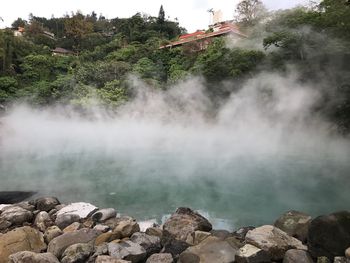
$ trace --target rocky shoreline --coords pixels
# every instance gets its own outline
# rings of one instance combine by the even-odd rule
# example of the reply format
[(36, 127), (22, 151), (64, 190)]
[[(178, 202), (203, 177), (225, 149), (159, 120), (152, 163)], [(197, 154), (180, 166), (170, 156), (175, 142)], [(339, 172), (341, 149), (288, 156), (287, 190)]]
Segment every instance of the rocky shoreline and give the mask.
[(339, 263), (350, 262), (350, 212), (346, 211), (339, 212), (314, 218), (306, 214), (295, 211), (286, 212), (272, 224), (256, 227), (244, 227), (232, 232), (214, 229), (209, 221), (198, 213), (188, 208), (178, 208), (162, 226), (154, 225), (140, 228), (140, 224), (130, 216), (120, 216), (115, 209), (111, 208), (100, 209), (92, 204), (81, 202), (66, 205), (60, 203), (56, 197), (44, 197), (33, 200), (7, 205), (0, 205), (0, 263), (55, 263), (59, 262), (68, 263), (94, 262), (99, 263), (124, 263), (128, 262), (137, 263), (169, 263), (173, 262), (184, 263), (228, 263), (232, 262), (245, 263), (276, 262), (290, 263), (295, 262), (307, 263), (316, 262), (322, 263), (331, 262)]

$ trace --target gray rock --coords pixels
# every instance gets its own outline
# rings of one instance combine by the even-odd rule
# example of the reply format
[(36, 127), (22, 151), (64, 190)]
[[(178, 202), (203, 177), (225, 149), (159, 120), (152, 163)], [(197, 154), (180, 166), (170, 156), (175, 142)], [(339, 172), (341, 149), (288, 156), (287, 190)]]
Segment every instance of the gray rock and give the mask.
[(247, 244), (240, 248), (235, 257), (235, 262), (240, 263), (257, 263), (270, 262), (270, 257), (267, 253), (267, 252), (261, 249), (249, 244)]
[(350, 259), (350, 247), (346, 249), (345, 254), (346, 258)]
[(47, 251), (53, 253), (57, 258), (61, 258), (61, 256), (65, 250), (65, 249), (74, 244), (81, 243), (93, 243), (96, 238), (98, 234), (98, 232), (94, 230), (85, 228), (75, 232), (71, 232), (65, 233), (51, 240), (48, 246), (48, 247)]
[(61, 263), (75, 263), (86, 262), (90, 255), (93, 251), (93, 247), (91, 244), (83, 243), (77, 243), (79, 244), (74, 244), (66, 248), (62, 256), (62, 258)]
[(160, 238), (161, 238), (163, 230), (158, 227), (150, 227), (146, 229), (145, 233), (152, 236), (156, 236)]
[(15, 205), (20, 207), (31, 212), (34, 212), (35, 208), (35, 206), (31, 204), (31, 203), (27, 201), (24, 201), (16, 204)]
[(102, 255), (97, 257), (95, 263), (131, 263), (131, 261), (128, 261), (114, 258), (110, 256), (109, 256)]
[(143, 247), (146, 251), (148, 256), (152, 254), (157, 253), (161, 250), (160, 238), (155, 236), (151, 236), (144, 233), (138, 232), (132, 235), (130, 239), (133, 242), (138, 244)]
[(62, 235), (63, 233), (63, 232), (59, 227), (55, 226), (50, 226), (52, 227), (48, 227), (45, 232), (44, 235), (45, 242), (48, 243), (53, 239), (58, 236)]
[(60, 263), (59, 261), (53, 254), (49, 253), (38, 253), (27, 251), (22, 251), (16, 253), (9, 256), (9, 263)]
[(53, 225), (53, 223), (48, 213), (44, 211), (40, 211), (36, 216), (34, 221), (34, 225), (42, 232), (46, 232), (45, 231), (48, 227)]
[(349, 247), (350, 241), (350, 212), (344, 211), (318, 217), (312, 220), (309, 228), (308, 239), (308, 244), (309, 250), (312, 256), (316, 258), (317, 257), (325, 256), (331, 259), (337, 256), (343, 256), (345, 251)]
[(45, 250), (47, 246), (44, 241), (42, 233), (35, 229), (27, 226), (23, 227), (17, 228), (4, 234), (0, 236), (0, 263), (7, 263), (9, 256), (17, 252), (24, 251), (40, 252)]
[(115, 218), (117, 214), (116, 210), (113, 208), (109, 208), (105, 209), (101, 209), (96, 212), (92, 215), (92, 219), (96, 222), (103, 222), (111, 218)]
[(349, 261), (346, 257), (335, 257), (334, 259), (334, 263), (350, 263), (350, 259)]
[(309, 226), (311, 222), (312, 218), (312, 217), (304, 213), (296, 211), (290, 211), (285, 213), (279, 217), (273, 225), (277, 227), (291, 236), (295, 237), (303, 242), (305, 242), (307, 238)]
[(57, 215), (55, 222), (56, 225), (61, 229), (63, 229), (75, 222), (77, 222), (81, 219), (80, 218), (78, 215), (74, 214), (60, 214), (62, 215)]
[(75, 203), (73, 203), (66, 206), (61, 209), (57, 212), (57, 217), (59, 217), (63, 215), (76, 215), (80, 218), (78, 219), (84, 219), (88, 217), (98, 210), (99, 209), (95, 206), (89, 203), (79, 202)]
[(175, 239), (175, 237), (167, 231), (165, 230), (162, 235), (161, 240), (161, 245), (163, 246), (162, 253), (170, 253), (175, 259), (179, 257), (178, 256), (190, 246), (186, 241)]
[(198, 213), (188, 208), (178, 208), (176, 212), (165, 222), (163, 226), (163, 230), (167, 231), (177, 239), (179, 240), (186, 241), (188, 235), (198, 230), (208, 232), (212, 230), (212, 226), (209, 221)]
[(325, 257), (321, 256), (323, 257), (318, 257), (317, 259), (317, 263), (331, 263), (331, 261), (326, 257)]
[[(0, 216), (0, 226), (8, 228), (6, 227), (13, 226), (11, 225), (17, 226), (21, 225), (26, 222), (31, 222), (33, 218), (33, 213), (29, 211), (18, 206), (8, 206), (3, 208), (1, 213)], [(1, 228), (4, 229), (6, 229), (5, 228)]]
[(225, 240), (227, 238), (232, 236), (232, 235), (229, 231), (225, 230), (211, 230), (210, 232), (212, 236), (214, 236), (223, 240)]
[(313, 260), (307, 251), (292, 249), (286, 252), (284, 257), (283, 259), (283, 263), (296, 263), (294, 262), (303, 263), (311, 263), (315, 262)]
[(158, 254), (154, 254), (149, 257), (146, 262), (147, 263), (173, 263), (174, 261), (172, 255), (169, 253), (160, 253)]
[(109, 255), (118, 259), (122, 259), (131, 261), (133, 263), (142, 262), (146, 257), (146, 250), (141, 246), (131, 241), (125, 241), (118, 243), (114, 243), (112, 242), (108, 244), (108, 247)]
[(35, 200), (35, 205), (36, 209), (41, 210), (39, 211), (44, 211), (48, 212), (53, 209), (58, 205), (60, 204), (59, 200), (55, 197), (43, 197)]
[(281, 230), (280, 229), (270, 225), (266, 225), (254, 229), (249, 231), (246, 236), (246, 243), (251, 244), (267, 252), (272, 260), (279, 260), (283, 259), (285, 252), (290, 249), (294, 249), (307, 250), (307, 247), (303, 245), (301, 241), (297, 239), (290, 236), (286, 233)]
[(108, 232), (110, 229), (108, 226), (100, 224), (99, 224), (95, 226), (94, 226), (93, 230), (94, 229), (103, 233)]
[(244, 227), (240, 228), (232, 233), (233, 236), (239, 240), (243, 242), (245, 239), (245, 237), (248, 232), (249, 231), (254, 229), (256, 227), (249, 226), (248, 227)]
[(219, 263), (229, 263), (234, 262), (236, 253), (237, 253), (238, 249), (233, 247), (227, 242), (215, 237), (208, 237), (202, 242), (196, 246), (190, 247), (185, 250), (179, 257), (178, 263), (214, 263), (212, 262)]

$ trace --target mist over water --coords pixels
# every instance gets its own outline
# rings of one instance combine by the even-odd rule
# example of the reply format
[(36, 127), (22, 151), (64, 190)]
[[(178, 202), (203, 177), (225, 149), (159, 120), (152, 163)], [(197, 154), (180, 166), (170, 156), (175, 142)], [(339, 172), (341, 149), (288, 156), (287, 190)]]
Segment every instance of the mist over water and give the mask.
[(207, 96), (201, 79), (192, 78), (164, 92), (151, 89), (136, 79), (132, 80), (137, 94), (136, 98), (113, 114), (99, 107), (91, 111), (91, 115), (83, 116), (66, 107), (55, 107), (39, 110), (20, 105), (13, 108), (1, 119), (0, 144), (0, 164), (1, 190), (23, 190), (38, 191), (40, 195), (57, 195), (63, 202), (80, 201), (89, 201), (102, 207), (115, 207), (120, 212), (142, 219), (156, 218), (160, 220), (164, 214), (171, 213), (177, 206), (188, 206), (208, 214), (216, 226), (231, 229), (242, 225), (270, 223), (282, 213), (291, 209), (300, 210), (315, 215), (348, 208), (349, 192), (350, 153), (349, 140), (331, 134), (331, 126), (314, 114), (312, 110), (320, 96), (315, 87), (298, 82), (296, 74), (282, 75), (263, 73), (247, 81), (244, 86), (218, 107), (213, 105)]

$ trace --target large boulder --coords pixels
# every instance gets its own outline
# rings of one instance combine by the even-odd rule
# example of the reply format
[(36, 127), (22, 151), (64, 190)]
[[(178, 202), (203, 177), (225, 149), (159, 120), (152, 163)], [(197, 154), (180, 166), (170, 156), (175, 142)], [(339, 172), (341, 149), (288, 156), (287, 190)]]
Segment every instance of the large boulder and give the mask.
[(48, 243), (53, 239), (58, 236), (62, 235), (63, 233), (63, 232), (59, 227), (55, 226), (50, 226), (52, 227), (49, 227), (45, 230), (44, 237), (46, 243)]
[(75, 263), (86, 262), (90, 255), (93, 251), (93, 247), (91, 244), (83, 243), (77, 243), (79, 244), (74, 244), (65, 249), (64, 254), (63, 252), (61, 263)]
[(274, 224), (274, 225), (291, 236), (295, 237), (303, 242), (305, 242), (307, 238), (309, 226), (312, 219), (312, 217), (304, 213), (296, 211), (290, 211), (285, 213), (278, 218)]
[(44, 251), (47, 247), (44, 241), (42, 233), (35, 229), (27, 226), (23, 227), (17, 228), (4, 234), (0, 236), (0, 263), (5, 263), (8, 261), (8, 257), (12, 254), (22, 251), (26, 251), (39, 252)]
[(308, 239), (308, 245), (310, 252), (313, 257), (318, 257), (325, 256), (332, 260), (336, 256), (344, 256), (345, 250), (349, 247), (350, 243), (350, 212), (344, 211), (318, 217), (312, 220), (309, 228)]
[(130, 238), (131, 241), (138, 244), (143, 247), (146, 251), (148, 256), (150, 256), (152, 254), (159, 252), (161, 249), (160, 238), (155, 236), (151, 236), (144, 233), (138, 232), (136, 233), (134, 233)]
[(174, 214), (165, 222), (163, 226), (163, 230), (168, 232), (172, 235), (179, 240), (186, 241), (189, 234), (191, 234), (198, 230), (208, 232), (212, 230), (212, 226), (209, 221), (198, 213), (194, 211), (189, 208), (178, 208)]
[(227, 242), (215, 237), (208, 237), (202, 242), (196, 246), (190, 247), (183, 252), (180, 256), (178, 262), (179, 263), (229, 263), (234, 262), (235, 258), (238, 248), (232, 246)]
[(17, 226), (21, 225), (26, 222), (31, 222), (33, 218), (33, 213), (21, 207), (17, 206), (7, 206), (2, 209), (2, 211), (0, 215), (0, 230), (6, 229), (10, 226)]
[(115, 209), (113, 208), (107, 208), (105, 209), (101, 209), (96, 212), (92, 215), (92, 219), (96, 222), (103, 222), (111, 218), (115, 218), (117, 215), (117, 213)]
[(59, 261), (53, 254), (49, 253), (38, 253), (27, 251), (22, 251), (14, 254), (10, 255), (8, 263), (60, 263)]
[(172, 255), (169, 253), (160, 253), (158, 254), (154, 254), (147, 259), (146, 263), (174, 263)]
[(34, 202), (36, 209), (42, 211), (48, 212), (56, 207), (56, 206), (60, 204), (59, 200), (55, 197), (43, 197), (36, 199)]
[(259, 263), (270, 262), (270, 257), (267, 252), (261, 249), (249, 244), (247, 244), (240, 248), (235, 257), (235, 262), (240, 263)]
[(271, 259), (275, 260), (279, 260), (283, 259), (285, 252), (290, 249), (294, 249), (307, 250), (307, 247), (303, 245), (301, 241), (297, 239), (290, 236), (286, 233), (281, 230), (280, 229), (270, 225), (266, 225), (254, 229), (249, 231), (246, 235), (246, 243), (251, 244), (267, 252), (271, 258)]
[(98, 208), (90, 203), (79, 202), (77, 203), (73, 203), (64, 207), (57, 212), (56, 221), (56, 225), (57, 225), (62, 229), (66, 227), (72, 223), (75, 222), (79, 221), (80, 219), (84, 219), (90, 216), (95, 212), (99, 209)]
[(108, 247), (109, 255), (113, 257), (118, 259), (122, 259), (130, 261), (134, 263), (142, 262), (146, 257), (146, 250), (141, 246), (131, 241), (122, 241), (124, 242), (116, 243), (112, 242), (108, 244)]
[(140, 228), (138, 223), (137, 223), (135, 219), (129, 218), (127, 218), (124, 220), (119, 221), (113, 230), (114, 233), (118, 233), (121, 239), (122, 238), (130, 237), (133, 234), (140, 231)]
[(301, 250), (291, 249), (286, 252), (284, 257), (283, 259), (283, 263), (296, 263), (294, 262), (303, 263), (311, 263), (315, 262), (313, 260), (307, 251)]
[(53, 253), (57, 258), (61, 258), (62, 255), (65, 250), (70, 246), (74, 244), (81, 243), (93, 243), (99, 233), (95, 230), (89, 229), (84, 228), (75, 232), (68, 232), (61, 235), (51, 240), (51, 242), (49, 243), (47, 251)]
[(34, 221), (34, 225), (42, 232), (46, 232), (44, 231), (49, 227), (53, 225), (53, 223), (48, 213), (44, 211), (40, 211), (36, 216)]

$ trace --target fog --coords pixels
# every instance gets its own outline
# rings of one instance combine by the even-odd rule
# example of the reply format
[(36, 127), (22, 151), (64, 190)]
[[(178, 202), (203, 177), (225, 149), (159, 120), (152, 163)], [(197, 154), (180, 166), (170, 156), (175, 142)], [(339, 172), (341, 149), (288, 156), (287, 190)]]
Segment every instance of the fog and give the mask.
[[(79, 201), (83, 198), (100, 205), (104, 204), (113, 206), (122, 211), (143, 219), (161, 216), (172, 211), (177, 205), (185, 205), (208, 212), (214, 218), (233, 220), (229, 225), (266, 222), (288, 209), (304, 209), (311, 213), (320, 213), (343, 208), (349, 191), (342, 190), (348, 179), (350, 149), (349, 141), (335, 134), (331, 125), (314, 113), (314, 108), (320, 98), (319, 90), (307, 83), (300, 83), (298, 76), (293, 70), (288, 74), (261, 73), (248, 80), (224, 102), (218, 106), (212, 103), (205, 91), (204, 81), (200, 78), (190, 78), (165, 91), (152, 89), (133, 76), (129, 79), (136, 93), (135, 98), (113, 113), (97, 105), (89, 114), (82, 114), (68, 107), (58, 106), (35, 110), (25, 105), (16, 105), (1, 119), (0, 170), (2, 189), (23, 190), (33, 190), (43, 194), (60, 194), (64, 201)], [(227, 205), (233, 208), (228, 212)], [(318, 194), (326, 189), (326, 193)]]

